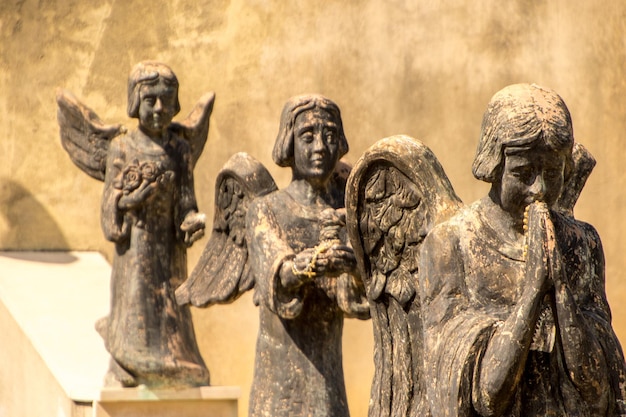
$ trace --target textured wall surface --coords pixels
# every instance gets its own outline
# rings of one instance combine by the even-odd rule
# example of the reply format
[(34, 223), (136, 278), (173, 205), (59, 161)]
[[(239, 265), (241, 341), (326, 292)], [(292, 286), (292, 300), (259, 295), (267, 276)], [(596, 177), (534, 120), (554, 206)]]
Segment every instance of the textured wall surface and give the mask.
[[(0, 249), (52, 249), (99, 250), (110, 255), (113, 246), (103, 238), (99, 223), (99, 204), (102, 185), (75, 168), (61, 147), (56, 122), (55, 87), (66, 87), (91, 106), (104, 121), (136, 124), (126, 116), (126, 79), (131, 66), (142, 59), (156, 59), (171, 64), (181, 83), (180, 95), (183, 117), (204, 91), (215, 90), (217, 97), (207, 147), (196, 168), (196, 189), (200, 206), (212, 219), (213, 183), (217, 172), (233, 152), (246, 151), (265, 163), (282, 187), (288, 183), (290, 173), (270, 162), (282, 104), (292, 95), (309, 92), (326, 94), (341, 106), (352, 162), (377, 139), (401, 132), (423, 140), (437, 155), (461, 198), (468, 203), (484, 195), (488, 187), (472, 178), (471, 167), (483, 112), (492, 94), (507, 84), (532, 81), (555, 89), (564, 98), (573, 116), (575, 136), (594, 154), (598, 162), (576, 208), (576, 217), (594, 224), (603, 239), (607, 264), (607, 290), (619, 338), (626, 342), (626, 229), (623, 207), (626, 201), (623, 140), (626, 128), (626, 2), (615, 0), (599, 3), (582, 0), (450, 1), (371, 0), (334, 1), (232, 0), (151, 0), (90, 2), (75, 0), (4, 0), (0, 6)], [(246, 393), (250, 384), (258, 313), (247, 295), (234, 304), (197, 312), (195, 317), (202, 350), (215, 384), (240, 385)], [(372, 368), (370, 323), (348, 321), (345, 334), (346, 380), (352, 416), (366, 416)], [(190, 250), (190, 267), (195, 264), (207, 238)], [(239, 414), (246, 415), (246, 397)]]

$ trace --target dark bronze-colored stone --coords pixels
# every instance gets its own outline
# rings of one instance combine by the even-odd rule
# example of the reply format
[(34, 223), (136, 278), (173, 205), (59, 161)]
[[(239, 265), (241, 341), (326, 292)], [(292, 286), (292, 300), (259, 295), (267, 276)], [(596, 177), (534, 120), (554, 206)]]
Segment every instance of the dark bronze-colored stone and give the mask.
[(448, 218), (458, 210), (461, 204), (434, 154), (420, 142), (407, 136), (395, 136), (376, 142), (357, 162), (348, 180), (346, 203), (348, 215), (348, 230), (370, 302), (374, 327), (374, 351), (375, 371), (369, 411), (369, 417), (427, 416), (429, 408), (423, 371), (422, 308), (417, 292), (420, 251), (423, 239), (434, 225)]
[(193, 169), (206, 141), (214, 97), (213, 93), (206, 94), (182, 123), (171, 122), (179, 111), (178, 80), (170, 68), (158, 62), (143, 62), (134, 67), (129, 77), (128, 94), (128, 115), (139, 120), (139, 128), (128, 133), (121, 125), (105, 125), (92, 111), (67, 92), (61, 90), (57, 95), (59, 124), (63, 146), (77, 166), (94, 178), (104, 181), (104, 192), (101, 209), (101, 223), (106, 238), (114, 242), (116, 247), (111, 276), (111, 314), (97, 322), (97, 327), (112, 358), (107, 383), (134, 386), (141, 384), (154, 388), (209, 385), (209, 373), (198, 350), (189, 309), (176, 303), (175, 290), (186, 278), (186, 249), (204, 234), (204, 215), (198, 212), (194, 191)]
[[(522, 84), (506, 87), (493, 97), (484, 116), (481, 137), (473, 167), (474, 177), (492, 184), (487, 197), (460, 209), (445, 175), (431, 155), (414, 157), (416, 145), (394, 137), (374, 146), (356, 165), (347, 185), (348, 228), (372, 307), (376, 339), (375, 351), (376, 371), (369, 417), (422, 415), (443, 416), (626, 416), (625, 366), (623, 352), (611, 326), (611, 315), (604, 288), (604, 257), (599, 236), (592, 226), (574, 219), (573, 206), (595, 162), (582, 146), (574, 144), (571, 117), (565, 104), (555, 92), (535, 85)], [(458, 212), (448, 219), (451, 209)]]
[(176, 291), (177, 302), (182, 305), (189, 304), (204, 308), (219, 303), (229, 303), (234, 301), (247, 291), (253, 288), (255, 283), (254, 274), (249, 265), (245, 223), (248, 210), (252, 200), (277, 190), (274, 180), (264, 166), (251, 156), (242, 152), (232, 156), (222, 168), (216, 179), (213, 230), (210, 238), (197, 264), (187, 280)]
[[(236, 154), (221, 172), (216, 185), (216, 217), (212, 238), (188, 282), (177, 291), (178, 302), (202, 306), (231, 301), (253, 285), (255, 289), (254, 300), (260, 311), (260, 325), (249, 415), (255, 417), (290, 417), (307, 416), (344, 417), (349, 416), (343, 377), (341, 340), (344, 316), (369, 318), (369, 309), (362, 283), (356, 271), (356, 263), (352, 249), (348, 245), (345, 231), (344, 190), (347, 166), (339, 161), (348, 149), (337, 104), (322, 96), (307, 95), (290, 98), (283, 110), (279, 132), (272, 157), (278, 165), (292, 168), (292, 181), (286, 189), (278, 191), (263, 167), (247, 155)], [(216, 247), (245, 261), (244, 266), (227, 263), (216, 267), (215, 262), (225, 258)], [(246, 212), (245, 226), (242, 219)]]

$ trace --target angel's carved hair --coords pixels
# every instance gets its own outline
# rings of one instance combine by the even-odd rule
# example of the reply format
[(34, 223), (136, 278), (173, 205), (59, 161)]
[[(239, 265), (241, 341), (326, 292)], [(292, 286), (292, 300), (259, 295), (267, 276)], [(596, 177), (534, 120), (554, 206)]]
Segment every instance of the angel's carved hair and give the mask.
[(570, 174), (573, 165), (572, 152), (574, 141), (571, 117), (568, 109), (561, 97), (555, 91), (532, 84), (515, 84), (504, 88), (493, 96), (484, 115), (481, 130), (481, 135), (472, 169), (474, 176), (478, 179), (490, 183), (497, 182), (501, 177), (504, 160), (504, 152), (506, 147), (531, 147), (539, 139), (548, 149), (565, 155), (565, 178)]
[(298, 115), (307, 110), (320, 109), (329, 113), (334, 119), (337, 126), (339, 159), (348, 152), (348, 144), (344, 132), (339, 108), (336, 103), (325, 97), (320, 95), (309, 94), (292, 97), (286, 103), (282, 111), (279, 132), (273, 150), (272, 156), (275, 163), (282, 167), (293, 167), (294, 159), (294, 132), (295, 122)]
[(154, 85), (161, 79), (166, 85), (174, 87), (176, 91), (175, 110), (174, 115), (180, 111), (180, 104), (178, 98), (178, 88), (179, 84), (176, 76), (169, 66), (159, 62), (151, 61), (145, 61), (137, 64), (131, 71), (128, 81), (128, 105), (127, 112), (129, 117), (134, 118), (138, 118), (140, 99), (140, 90), (142, 85)]

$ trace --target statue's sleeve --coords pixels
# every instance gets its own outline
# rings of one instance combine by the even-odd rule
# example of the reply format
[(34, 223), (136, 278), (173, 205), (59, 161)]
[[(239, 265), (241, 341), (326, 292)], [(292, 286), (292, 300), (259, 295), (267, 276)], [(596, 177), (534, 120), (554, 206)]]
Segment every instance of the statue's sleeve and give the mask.
[(361, 320), (370, 319), (370, 308), (363, 282), (360, 277), (346, 273), (345, 273), (337, 278), (337, 304), (344, 313), (345, 317), (363, 319)]
[(589, 249), (589, 264), (587, 269), (588, 275), (587, 279), (581, 280), (586, 285), (577, 287), (577, 298), (581, 302), (580, 307), (589, 322), (593, 325), (604, 355), (609, 371), (610, 384), (612, 388), (611, 401), (613, 405), (609, 415), (626, 415), (626, 372), (623, 351), (611, 324), (611, 314), (605, 291), (605, 264), (604, 255), (600, 238), (596, 231), (591, 225), (584, 224), (586, 245)]
[[(184, 140), (180, 139), (178, 141), (180, 164), (179, 198), (178, 205), (179, 206), (177, 224), (180, 225), (184, 220), (186, 215), (191, 212), (198, 212), (196, 197), (195, 195), (194, 182), (192, 156), (191, 148)], [(180, 236), (180, 240), (183, 240), (184, 233)]]
[(290, 319), (297, 317), (302, 312), (304, 295), (302, 287), (290, 290), (282, 286), (279, 273), (284, 262), (291, 260), (295, 257), (295, 253), (288, 243), (287, 238), (276, 218), (276, 217), (264, 198), (253, 202), (247, 214), (246, 229), (250, 265), (255, 277), (255, 303), (264, 305), (280, 317)]
[(444, 223), (432, 230), (423, 243), (420, 266), (420, 294), (424, 326), (424, 373), (430, 405), (433, 417), (444, 416), (473, 416), (471, 396), (474, 374), (492, 333), (495, 320), (470, 306), (465, 281), (465, 265), (456, 227)]
[(107, 156), (104, 191), (101, 206), (101, 224), (105, 237), (109, 240), (117, 243), (121, 243), (129, 238), (130, 230), (130, 221), (125, 211), (118, 208), (118, 204), (119, 200), (122, 195), (122, 189), (121, 185), (125, 160), (125, 155), (118, 137), (111, 142)]

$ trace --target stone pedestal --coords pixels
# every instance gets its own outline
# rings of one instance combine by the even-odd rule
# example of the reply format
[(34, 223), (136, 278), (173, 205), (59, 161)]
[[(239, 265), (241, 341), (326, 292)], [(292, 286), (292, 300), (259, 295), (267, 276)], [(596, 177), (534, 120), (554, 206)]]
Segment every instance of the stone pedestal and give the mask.
[(240, 395), (240, 389), (236, 387), (201, 387), (181, 390), (151, 390), (139, 388), (111, 389), (105, 389), (101, 391), (99, 400), (94, 402), (94, 417), (177, 417), (181, 416), (190, 417), (237, 417), (237, 401)]
[(109, 356), (94, 326), (96, 320), (108, 314), (110, 267), (101, 254), (84, 252), (0, 252), (0, 329), (2, 352), (0, 356), (0, 417), (18, 416), (23, 417), (55, 416), (60, 417), (236, 417), (239, 387), (206, 387), (178, 390), (152, 391), (140, 388), (103, 389), (104, 378), (108, 368)]

